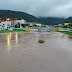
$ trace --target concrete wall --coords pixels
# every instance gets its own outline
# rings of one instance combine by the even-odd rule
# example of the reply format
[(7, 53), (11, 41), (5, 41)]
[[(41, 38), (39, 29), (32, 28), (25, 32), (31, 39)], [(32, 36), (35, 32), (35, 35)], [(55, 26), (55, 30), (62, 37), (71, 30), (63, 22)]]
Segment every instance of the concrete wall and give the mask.
[(31, 32), (38, 32), (38, 29), (30, 29)]
[(38, 29), (39, 33), (40, 32), (52, 31), (52, 29)]

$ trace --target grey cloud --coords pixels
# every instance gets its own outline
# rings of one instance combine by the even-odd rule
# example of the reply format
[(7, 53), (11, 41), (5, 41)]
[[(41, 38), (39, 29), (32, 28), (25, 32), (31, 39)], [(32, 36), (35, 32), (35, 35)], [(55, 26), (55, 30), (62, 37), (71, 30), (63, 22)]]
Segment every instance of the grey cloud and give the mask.
[(0, 8), (1, 9), (5, 9), (16, 10), (26, 12), (30, 14), (39, 17), (37, 16), (45, 17), (49, 17), (47, 16), (51, 17), (49, 16), (53, 17), (51, 16), (56, 17), (67, 17), (72, 16), (72, 3), (71, 5), (72, 1), (72, 0), (1, 0), (0, 3), (1, 1)]

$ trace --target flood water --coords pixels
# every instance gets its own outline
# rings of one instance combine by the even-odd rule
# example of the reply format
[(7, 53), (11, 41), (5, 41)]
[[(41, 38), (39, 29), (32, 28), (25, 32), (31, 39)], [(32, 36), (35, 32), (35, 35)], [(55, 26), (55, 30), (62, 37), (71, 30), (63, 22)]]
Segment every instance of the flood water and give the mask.
[[(72, 72), (72, 39), (69, 38), (68, 35), (61, 34), (61, 33), (52, 32), (48, 33), (50, 32), (44, 32), (36, 33), (38, 32), (32, 33), (26, 33), (20, 32), (22, 33), (14, 33), (0, 34), (0, 72)], [(39, 40), (41, 39), (46, 41), (46, 42), (42, 44), (38, 43), (38, 39)]]

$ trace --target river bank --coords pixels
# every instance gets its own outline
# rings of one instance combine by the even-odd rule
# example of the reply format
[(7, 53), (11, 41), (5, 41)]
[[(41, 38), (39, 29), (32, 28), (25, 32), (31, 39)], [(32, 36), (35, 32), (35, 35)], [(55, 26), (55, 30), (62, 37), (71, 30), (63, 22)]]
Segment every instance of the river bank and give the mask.
[(20, 31), (16, 30), (14, 31), (8, 30), (4, 30), (6, 31), (0, 31), (0, 33), (4, 33), (15, 32), (27, 32), (29, 31), (25, 31), (24, 29), (24, 31), (18, 30)]
[(70, 35), (71, 36), (72, 36), (72, 32), (66, 31), (59, 31), (59, 32)]

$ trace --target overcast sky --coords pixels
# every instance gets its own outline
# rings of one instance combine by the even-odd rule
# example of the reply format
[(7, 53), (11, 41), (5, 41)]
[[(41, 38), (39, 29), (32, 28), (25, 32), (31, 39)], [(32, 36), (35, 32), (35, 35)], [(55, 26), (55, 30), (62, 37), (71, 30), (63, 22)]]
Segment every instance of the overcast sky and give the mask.
[(26, 12), (30, 14), (39, 17), (37, 16), (46, 17), (67, 17), (72, 16), (72, 0), (0, 0), (0, 9), (14, 10), (19, 11)]

